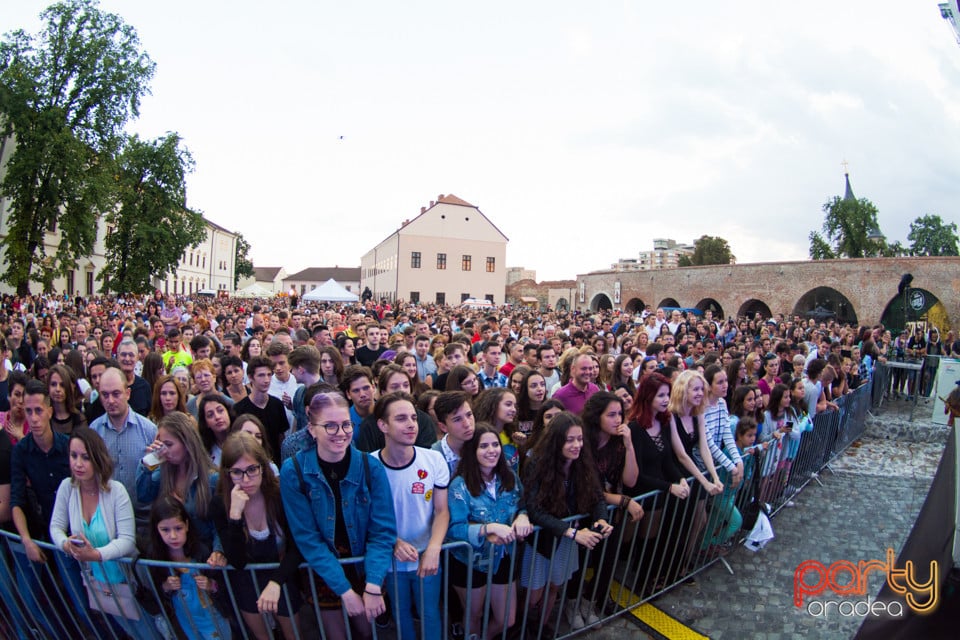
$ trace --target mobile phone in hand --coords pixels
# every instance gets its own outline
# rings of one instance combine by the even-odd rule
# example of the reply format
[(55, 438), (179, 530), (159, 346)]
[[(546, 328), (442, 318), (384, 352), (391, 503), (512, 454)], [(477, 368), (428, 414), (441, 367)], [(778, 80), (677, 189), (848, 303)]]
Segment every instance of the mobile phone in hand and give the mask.
[(69, 538), (70, 543), (74, 545), (74, 546), (81, 547), (86, 545), (86, 543), (83, 539), (70, 537), (72, 538)]

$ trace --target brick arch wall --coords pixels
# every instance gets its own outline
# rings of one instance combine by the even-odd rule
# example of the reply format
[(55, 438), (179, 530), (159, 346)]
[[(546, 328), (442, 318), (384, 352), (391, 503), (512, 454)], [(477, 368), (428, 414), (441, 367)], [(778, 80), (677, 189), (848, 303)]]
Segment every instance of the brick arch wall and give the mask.
[(917, 258), (879, 258), (705, 266), (652, 271), (626, 272), (601, 271), (577, 276), (577, 287), (582, 281), (585, 286), (585, 303), (573, 302), (581, 310), (589, 308), (589, 303), (597, 293), (611, 294), (617, 281), (621, 283), (621, 306), (634, 297), (651, 304), (668, 297), (676, 299), (681, 306), (692, 307), (705, 298), (714, 298), (727, 314), (735, 314), (745, 302), (753, 298), (763, 302), (775, 313), (791, 313), (797, 301), (808, 291), (819, 286), (831, 287), (844, 295), (852, 304), (860, 323), (867, 324), (878, 322), (887, 304), (896, 293), (901, 276), (910, 272), (914, 277), (913, 285), (928, 290), (946, 306), (952, 327), (960, 326), (960, 257), (921, 257)]

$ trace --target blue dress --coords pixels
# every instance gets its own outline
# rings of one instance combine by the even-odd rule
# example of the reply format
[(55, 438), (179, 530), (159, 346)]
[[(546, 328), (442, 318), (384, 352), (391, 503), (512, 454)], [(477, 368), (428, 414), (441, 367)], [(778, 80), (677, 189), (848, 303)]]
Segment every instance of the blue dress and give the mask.
[(180, 579), (181, 586), (180, 590), (173, 594), (172, 602), (176, 618), (186, 636), (191, 640), (202, 640), (206, 639), (227, 640), (231, 638), (230, 626), (221, 616), (215, 607), (209, 594), (197, 587), (194, 574), (189, 570), (181, 569), (176, 571)]

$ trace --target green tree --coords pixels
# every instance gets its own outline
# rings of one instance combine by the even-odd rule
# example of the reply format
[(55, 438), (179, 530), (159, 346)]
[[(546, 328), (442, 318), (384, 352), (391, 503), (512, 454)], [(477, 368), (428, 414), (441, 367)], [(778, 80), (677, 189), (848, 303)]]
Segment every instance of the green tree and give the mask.
[(104, 218), (110, 232), (106, 239), (106, 264), (99, 276), (113, 291), (143, 293), (153, 290), (153, 278), (163, 279), (176, 268), (184, 251), (189, 247), (195, 247), (204, 239), (205, 224), (201, 214), (186, 208), (186, 175), (194, 166), (189, 151), (180, 147), (180, 137), (173, 132), (153, 141), (142, 141), (136, 136), (129, 138), (116, 163), (116, 203)]
[(251, 246), (245, 239), (242, 234), (237, 233), (236, 251), (235, 268), (234, 289), (236, 289), (240, 278), (254, 276), (254, 271), (253, 263), (249, 257), (249, 253)]
[[(2, 279), (26, 294), (35, 269), (44, 284), (75, 266), (78, 258), (91, 254), (96, 237), (97, 216), (111, 202), (113, 159), (120, 145), (122, 126), (136, 114), (154, 71), (154, 64), (140, 46), (136, 31), (116, 15), (100, 11), (96, 0), (65, 0), (48, 8), (40, 15), (46, 26), (35, 36), (19, 30), (6, 34), (0, 46), (0, 111), (3, 115), (0, 136), (16, 141), (0, 189), (0, 195), (9, 201), (8, 235), (19, 240), (7, 244)], [(45, 240), (56, 245), (56, 251), (47, 256)]]
[(898, 240), (883, 246), (882, 253), (882, 257), (892, 257), (907, 256), (911, 255), (911, 251)]
[(833, 259), (836, 257), (833, 250), (823, 237), (817, 231), (811, 231), (809, 235), (810, 245), (810, 257), (814, 260)]
[(723, 238), (704, 235), (694, 241), (694, 253), (689, 256), (685, 255), (680, 257), (678, 261), (678, 267), (724, 264), (729, 264), (735, 260), (727, 241)]
[(810, 256), (814, 259), (849, 257), (853, 258), (885, 255), (886, 243), (869, 238), (871, 231), (879, 229), (877, 221), (877, 208), (866, 198), (841, 198), (837, 196), (823, 204), (825, 219), (822, 227), (823, 235), (813, 231), (810, 236)]
[(958, 256), (958, 240), (956, 223), (945, 224), (940, 216), (927, 214), (916, 218), (910, 225), (910, 229), (907, 238), (911, 243), (910, 248), (910, 254), (918, 256)]

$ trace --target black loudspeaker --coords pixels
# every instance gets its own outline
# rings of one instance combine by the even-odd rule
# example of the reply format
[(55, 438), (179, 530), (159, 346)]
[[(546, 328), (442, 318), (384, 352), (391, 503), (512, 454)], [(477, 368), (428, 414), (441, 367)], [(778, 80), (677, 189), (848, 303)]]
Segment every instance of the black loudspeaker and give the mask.
[(898, 288), (898, 295), (903, 295), (905, 290), (909, 287), (912, 282), (913, 278), (912, 274), (907, 273), (902, 276)]

